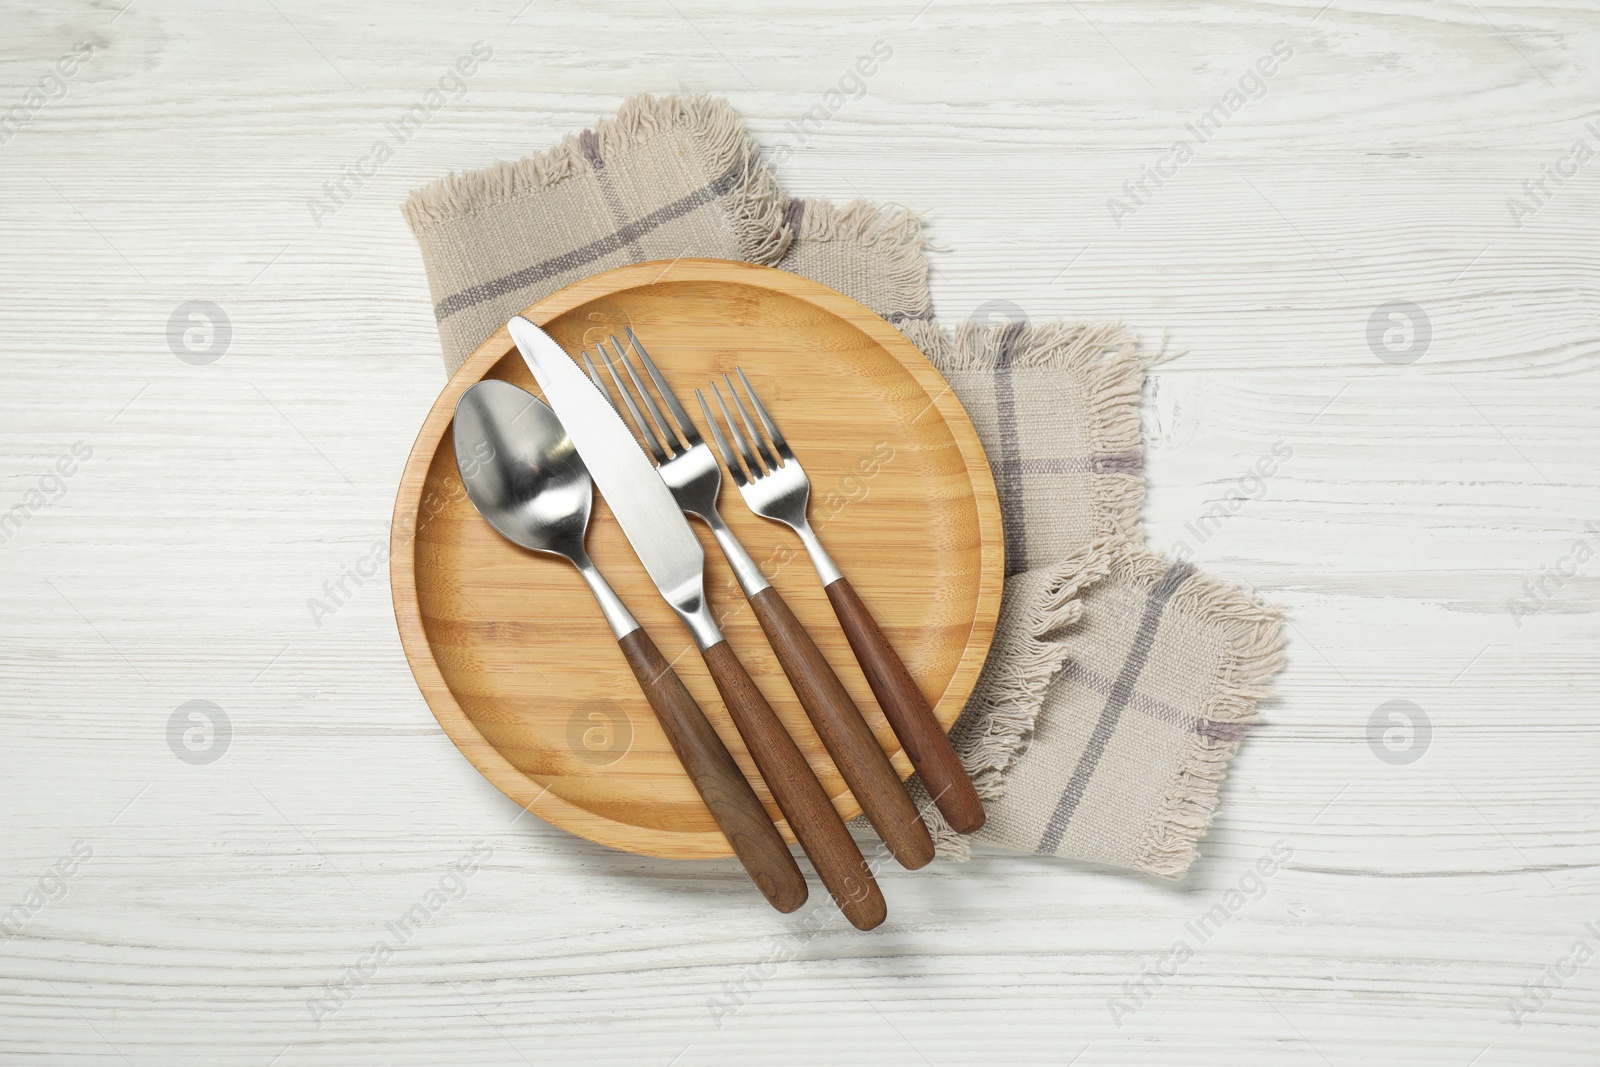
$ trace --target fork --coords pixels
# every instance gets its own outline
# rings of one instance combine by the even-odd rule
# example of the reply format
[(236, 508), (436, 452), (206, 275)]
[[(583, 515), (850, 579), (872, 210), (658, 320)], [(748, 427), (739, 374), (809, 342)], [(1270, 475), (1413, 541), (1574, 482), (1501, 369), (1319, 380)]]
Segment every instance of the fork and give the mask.
[(710, 386), (739, 453), (736, 457), (700, 391), (696, 395), (729, 472), (753, 513), (793, 528), (805, 546), (842, 627), (873, 692), (931, 797), (952, 828), (962, 833), (974, 832), (985, 823), (984, 809), (969, 776), (919, 688), (864, 603), (821, 544), (808, 519), (809, 479), (743, 371), (735, 369), (771, 445), (763, 440), (729, 376), (722, 376), (747, 435), (742, 434), (714, 380)]
[[(626, 336), (670, 414), (670, 423), (615, 336), (610, 338), (617, 357), (608, 356), (603, 341), (597, 346), (601, 360), (676, 502), (684, 512), (702, 520), (711, 530), (805, 711), (870, 823), (901, 866), (914, 870), (930, 862), (936, 849), (912, 799), (852, 698), (800, 622), (723, 520), (716, 503), (721, 483), (721, 469), (693, 422), (630, 327)], [(604, 395), (611, 396), (586, 351), (580, 355), (586, 370)], [(649, 416), (648, 420), (616, 368), (620, 363)]]

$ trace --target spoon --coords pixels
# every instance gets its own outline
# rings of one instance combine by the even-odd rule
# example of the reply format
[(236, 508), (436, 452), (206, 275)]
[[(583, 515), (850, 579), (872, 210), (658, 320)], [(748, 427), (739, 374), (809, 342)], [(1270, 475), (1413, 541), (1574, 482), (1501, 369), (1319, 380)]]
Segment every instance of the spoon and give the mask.
[(796, 862), (751, 787), (686, 687), (587, 555), (584, 542), (592, 505), (592, 478), (557, 416), (539, 398), (508, 382), (487, 379), (469, 387), (456, 406), (453, 432), (458, 471), (476, 510), (504, 537), (523, 548), (565, 558), (575, 565), (589, 585), (629, 665), (687, 773), (752, 880), (776, 910), (791, 913), (807, 899), (807, 887)]

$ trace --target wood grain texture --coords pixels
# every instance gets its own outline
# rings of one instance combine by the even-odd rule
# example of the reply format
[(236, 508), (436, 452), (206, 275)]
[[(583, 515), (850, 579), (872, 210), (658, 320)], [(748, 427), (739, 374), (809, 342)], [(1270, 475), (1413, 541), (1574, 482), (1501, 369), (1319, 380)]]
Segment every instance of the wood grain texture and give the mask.
[[(1519, 227), (1506, 201), (1567, 151), (1600, 98), (1600, 14), (1590, 2), (1336, 0), (843, 3), (422, 6), (206, 5), (176, 0), (0, 6), (0, 99), (8, 109), (80, 38), (107, 45), (0, 150), (0, 510), (10, 510), (80, 441), (93, 452), (0, 552), (0, 909), (10, 910), (82, 839), (94, 854), (0, 951), (0, 1063), (135, 1067), (606, 1064), (802, 1064), (1276, 1067), (1593, 1067), (1600, 974), (1591, 960), (1519, 1026), (1508, 1006), (1570, 953), (1600, 910), (1599, 570), (1591, 559), (1518, 625), (1506, 601), (1559, 565), (1600, 510), (1600, 285), (1594, 161)], [(397, 208), (408, 191), (447, 172), (512, 158), (590, 124), (634, 91), (726, 92), (768, 150), (791, 147), (780, 176), (795, 195), (899, 200), (931, 220), (937, 309), (950, 322), (1003, 298), (1033, 317), (1121, 317), (1183, 357), (1158, 368), (1145, 393), (1149, 540), (1289, 607), (1289, 665), (1230, 773), (1197, 866), (1180, 885), (996, 851), (910, 873), (870, 855), (895, 914), (863, 938), (820, 895), (786, 918), (757, 898), (735, 860), (665, 861), (606, 850), (523, 814), (458, 755), (417, 691), (397, 639), (382, 560), (396, 479), (443, 378), (420, 258)], [(1105, 204), (1279, 38), (1298, 58), (1120, 229)], [(480, 37), (497, 56), (337, 208), (314, 222), (307, 207)], [(493, 850), (457, 894), (318, 1026), (308, 1009), (477, 842)], [(1374, 308), (1404, 298), (1427, 311), (1432, 346), (1408, 367), (1378, 361), (1365, 335)], [(214, 764), (184, 764), (168, 746), (168, 719), (189, 700), (210, 700), (231, 718), (231, 744)], [(233, 324), (227, 353), (204, 367), (176, 359), (165, 330), (179, 304), (215, 301)], [(1422, 707), (1433, 730), (1416, 763), (1386, 764), (1368, 743), (1368, 718), (1394, 698)], [(1188, 932), (1281, 840), (1294, 854), (1203, 946)], [(825, 123), (799, 124), (878, 39), (895, 55)], [(1197, 949), (1131, 1016), (1109, 1010), (1183, 938)], [(1249, 496), (1202, 543), (1189, 528), (1236, 490)], [(1240, 482), (1280, 439), (1295, 451), (1265, 483)]]
[(910, 796), (836, 672), (775, 587), (767, 587), (750, 599), (751, 607), (787, 677), (832, 760), (875, 831), (901, 866), (912, 870), (923, 867), (935, 857), (933, 841)]
[[(843, 295), (784, 271), (713, 260), (682, 259), (615, 269), (567, 288), (527, 310), (530, 317), (573, 353), (631, 325), (650, 346), (669, 384), (684, 397), (737, 365), (754, 377), (813, 468), (818, 511), (842, 555), (870, 586), (949, 725), (979, 677), (999, 610), (1004, 543), (992, 476), (967, 416), (936, 370), (894, 329)], [(539, 556), (507, 543), (479, 517), (460, 482), (448, 427), (460, 394), (486, 376), (539, 391), (504, 329), (485, 342), (450, 380), (424, 421), (397, 490), (390, 541), (392, 587), (401, 640), (423, 693), (452, 740), (491, 782), (524, 808), (562, 828), (612, 847), (670, 858), (726, 857), (730, 850), (616, 653), (616, 644), (587, 587), (562, 560)], [(780, 807), (760, 779), (714, 683), (693, 657), (687, 631), (658, 592), (604, 502), (597, 496), (587, 538), (587, 550), (619, 595), (667, 654), (786, 834)], [(911, 768), (860, 672), (800, 549), (786, 531), (748, 512), (730, 485), (726, 520), (855, 689), (878, 744), (908, 775)], [(704, 530), (707, 594), (713, 613), (846, 820), (861, 811), (796, 697), (720, 550)]]
[(801, 906), (809, 895), (805, 881), (787, 846), (751, 786), (681, 680), (642, 627), (620, 637), (618, 644), (693, 786), (751, 880), (776, 909), (787, 914)]
[(838, 578), (824, 588), (841, 626), (877, 700), (931, 796), (951, 827), (961, 833), (973, 833), (985, 823), (984, 809), (971, 780), (917, 682), (848, 578)]
[(807, 761), (726, 640), (705, 649), (701, 654), (745, 745), (788, 824), (841, 911), (857, 929), (871, 930), (882, 922), (886, 914), (886, 902), (872, 872)]

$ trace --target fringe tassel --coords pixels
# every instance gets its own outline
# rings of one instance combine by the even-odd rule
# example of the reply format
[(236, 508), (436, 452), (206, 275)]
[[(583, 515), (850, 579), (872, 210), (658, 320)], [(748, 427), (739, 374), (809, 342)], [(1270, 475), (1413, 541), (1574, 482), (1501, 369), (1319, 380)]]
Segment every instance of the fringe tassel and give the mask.
[(933, 298), (928, 290), (928, 252), (931, 247), (920, 215), (897, 203), (873, 203), (868, 200), (854, 200), (841, 206), (826, 200), (806, 200), (796, 239), (808, 242), (847, 243), (883, 255), (883, 268), (897, 289), (917, 293), (917, 309), (932, 314)]
[(932, 317), (929, 257), (930, 246), (921, 217), (906, 207), (895, 204), (881, 204), (859, 199), (840, 205), (821, 199), (806, 199), (795, 236), (796, 241), (852, 244), (882, 256), (882, 267), (891, 285), (899, 291), (914, 293), (915, 307), (909, 313)]
[[(771, 265), (783, 255), (794, 235), (784, 220), (786, 201), (773, 172), (767, 167), (741, 119), (724, 98), (695, 94), (656, 96), (641, 94), (624, 101), (615, 118), (599, 120), (591, 134), (602, 160), (621, 155), (664, 134), (681, 131), (702, 155), (701, 161), (708, 173), (721, 174), (738, 165), (739, 181), (728, 197), (731, 201), (730, 218), (742, 252), (749, 261)], [(553, 148), (515, 161), (501, 161), (481, 170), (450, 174), (412, 193), (401, 209), (417, 236), (438, 225), (535, 192), (594, 170), (579, 135), (569, 134)]]
[(1097, 501), (1097, 534), (1102, 537), (1117, 537), (1136, 545), (1143, 545), (1142, 507), (1145, 484), (1142, 460), (1143, 445), (1140, 406), (1148, 364), (1137, 353), (1137, 340), (1119, 327), (1115, 335), (1104, 337), (1100, 343), (1103, 356), (1086, 369), (1086, 387), (1089, 416), (1089, 435), (1092, 452), (1099, 455), (1136, 455), (1142, 458), (1136, 471), (1098, 470), (1091, 475), (1091, 489)]

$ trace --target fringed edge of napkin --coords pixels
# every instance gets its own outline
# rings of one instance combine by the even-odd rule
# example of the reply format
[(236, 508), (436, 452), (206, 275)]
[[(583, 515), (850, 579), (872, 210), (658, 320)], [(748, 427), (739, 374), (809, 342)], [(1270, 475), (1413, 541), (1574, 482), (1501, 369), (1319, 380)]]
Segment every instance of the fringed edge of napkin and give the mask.
[[(960, 718), (951, 731), (951, 740), (981, 799), (996, 799), (1005, 793), (1005, 776), (1031, 736), (1048, 686), (1065, 664), (1065, 647), (1053, 635), (1082, 618), (1081, 591), (1109, 574), (1113, 543), (1096, 541), (1050, 567), (1010, 578), (992, 648), (1007, 651), (991, 654)], [(918, 800), (940, 856), (962, 863), (970, 858), (971, 838), (952, 829), (931, 802), (924, 803), (925, 789)], [(1026, 594), (1015, 586), (1023, 583), (1040, 585)]]
[(598, 120), (593, 128), (567, 135), (550, 149), (513, 161), (500, 161), (482, 169), (449, 174), (413, 192), (401, 207), (405, 217), (418, 237), (438, 225), (529, 194), (595, 170), (594, 158), (606, 159), (625, 153), (667, 132), (683, 132), (696, 147), (709, 174), (721, 174), (740, 167), (734, 186), (724, 197), (732, 203), (728, 217), (742, 252), (751, 263), (771, 264), (782, 256), (794, 233), (786, 223), (787, 199), (740, 117), (724, 98), (699, 94), (637, 95), (624, 100), (614, 118)]
[[(1121, 322), (1053, 322), (996, 326), (964, 321), (951, 332), (932, 322), (905, 322), (899, 328), (942, 371), (991, 371), (1002, 367), (1055, 369), (1077, 374), (1085, 381), (1090, 446), (1096, 456), (1137, 457), (1128, 463), (1097, 468), (1090, 477), (1096, 504), (1096, 540), (1065, 558), (1010, 578), (1002, 609), (1026, 613), (1003, 615), (978, 684), (951, 733), (952, 740), (982, 799), (996, 799), (1004, 794), (1004, 779), (1031, 736), (1049, 684), (1063, 667), (1066, 653), (1050, 636), (1082, 615), (1078, 593), (1107, 574), (1118, 552), (1142, 543), (1140, 516), (1144, 490), (1139, 404), (1147, 368), (1135, 333)], [(922, 791), (918, 799), (940, 855), (959, 862), (970, 858), (971, 837), (952, 830)], [(1025, 579), (1038, 580), (1043, 570), (1044, 589), (1018, 608), (1024, 599), (1010, 588)]]
[[(1140, 848), (1138, 868), (1170, 880), (1182, 878), (1198, 855), (1198, 844), (1214, 818), (1228, 764), (1241, 745), (1248, 725), (1258, 721), (1257, 705), (1272, 692), (1273, 680), (1286, 661), (1282, 609), (1249, 590), (1196, 570), (1169, 601), (1165, 610), (1203, 618), (1219, 630), (1226, 647), (1223, 675), (1203, 701), (1201, 716), (1205, 728), (1196, 734), (1193, 747), (1172, 784)], [(1113, 566), (1126, 569), (1143, 582), (1153, 584), (1172, 567), (1171, 559), (1128, 545)]]
[(1002, 367), (1055, 369), (1082, 375), (1089, 416), (1089, 443), (1096, 457), (1118, 457), (1118, 461), (1093, 467), (1090, 480), (1097, 506), (1096, 536), (1120, 538), (1135, 544), (1143, 544), (1141, 513), (1144, 492), (1142, 431), (1139, 404), (1150, 360), (1140, 355), (1137, 334), (1119, 321), (1071, 322), (1056, 320), (1043, 323), (994, 326), (978, 322), (961, 322), (952, 333), (933, 323), (905, 323), (900, 328), (941, 371), (994, 371)]
[[(1118, 570), (1144, 585), (1152, 585), (1171, 569), (1172, 561), (1120, 538), (1102, 538), (1046, 569), (1038, 591), (1016, 590), (1016, 583), (1041, 580), (1039, 569), (1010, 578), (994, 645), (1010, 652), (990, 657), (951, 738), (982, 799), (1004, 796), (1006, 777), (1032, 737), (1048, 687), (1070, 658), (1061, 632), (1083, 618), (1083, 594)], [(1168, 602), (1166, 611), (1202, 619), (1220, 634), (1225, 650), (1221, 676), (1202, 703), (1203, 724), (1140, 845), (1134, 868), (1172, 881), (1182, 878), (1198, 855), (1198, 844), (1214, 818), (1227, 768), (1286, 658), (1281, 609), (1248, 590), (1196, 571)], [(951, 830), (918, 783), (917, 799), (941, 857), (962, 863), (970, 858), (973, 836)]]
[(872, 309), (895, 325), (908, 320), (933, 319), (928, 252), (932, 249), (921, 217), (905, 206), (858, 199), (842, 204), (819, 198), (798, 198), (789, 200), (785, 218), (795, 234), (796, 247), (804, 243), (838, 243), (856, 246), (879, 257), (879, 268), (890, 283), (914, 309), (909, 312), (876, 307)]

